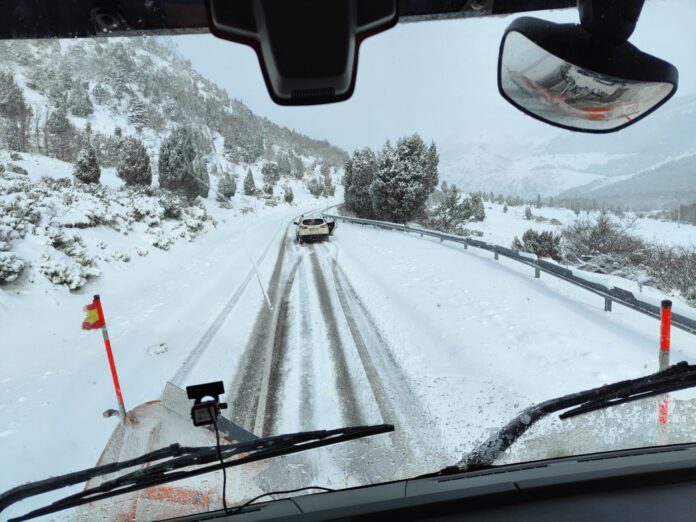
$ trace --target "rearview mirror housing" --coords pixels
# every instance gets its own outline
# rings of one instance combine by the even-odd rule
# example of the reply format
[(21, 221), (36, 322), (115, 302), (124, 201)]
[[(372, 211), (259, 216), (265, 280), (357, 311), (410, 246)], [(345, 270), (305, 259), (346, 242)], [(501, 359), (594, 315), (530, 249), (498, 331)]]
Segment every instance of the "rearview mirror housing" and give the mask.
[(678, 84), (678, 71), (673, 65), (642, 52), (628, 42), (613, 44), (595, 37), (577, 24), (558, 24), (530, 17), (522, 17), (514, 21), (507, 29), (501, 41), (498, 65), (498, 88), (501, 95), (510, 103), (526, 114), (552, 125), (569, 130), (592, 133), (604, 133), (615, 132), (635, 123), (654, 111), (669, 100), (676, 92)]
[(256, 51), (270, 96), (279, 105), (309, 105), (341, 101), (350, 98), (355, 86), (359, 45), (365, 38), (390, 28), (397, 23), (397, 0), (206, 0), (210, 31), (217, 37), (251, 46)]

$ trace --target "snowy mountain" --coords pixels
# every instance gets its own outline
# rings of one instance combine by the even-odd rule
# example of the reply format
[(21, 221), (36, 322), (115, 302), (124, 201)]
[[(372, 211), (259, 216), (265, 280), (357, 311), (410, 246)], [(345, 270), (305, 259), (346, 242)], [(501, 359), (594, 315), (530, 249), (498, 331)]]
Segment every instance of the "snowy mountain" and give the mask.
[(696, 112), (696, 97), (686, 96), (674, 99), (654, 114), (635, 125), (615, 134), (597, 135), (564, 132), (524, 150), (514, 149), (514, 140), (490, 140), (486, 143), (471, 141), (457, 153), (443, 156), (443, 175), (465, 190), (482, 190), (515, 194), (527, 197), (541, 196), (581, 197), (601, 201), (641, 207), (655, 208), (681, 201), (696, 199), (696, 185), (690, 172), (696, 171), (696, 136), (693, 132), (693, 123)]
[(0, 44), (0, 283), (18, 286), (44, 276), (51, 282), (76, 291), (101, 273), (106, 263), (126, 263), (147, 255), (152, 249), (167, 250), (177, 241), (191, 241), (229, 217), (280, 205), (290, 205), (320, 197), (332, 197), (347, 153), (325, 141), (313, 139), (253, 114), (245, 105), (194, 71), (167, 38), (133, 38), (80, 41), (13, 41)]

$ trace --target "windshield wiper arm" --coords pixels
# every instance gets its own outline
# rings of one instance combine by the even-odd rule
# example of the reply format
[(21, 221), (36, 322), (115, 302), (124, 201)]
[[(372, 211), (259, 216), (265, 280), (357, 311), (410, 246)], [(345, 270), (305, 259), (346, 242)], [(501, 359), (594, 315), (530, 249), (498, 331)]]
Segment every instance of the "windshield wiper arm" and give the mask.
[(446, 468), (439, 473), (446, 474), (493, 467), (493, 462), (533, 425), (548, 414), (569, 408), (577, 407), (561, 415), (562, 419), (596, 410), (673, 391), (689, 388), (696, 386), (696, 365), (690, 365), (685, 362), (680, 362), (662, 371), (635, 379), (627, 380), (571, 394), (534, 405), (524, 410), (495, 434), (473, 450), (454, 466)]
[[(18, 522), (88, 503), (166, 483), (244, 464), (374, 435), (394, 431), (393, 425), (384, 424), (371, 426), (362, 426), (304, 432), (269, 437), (233, 444), (220, 446), (223, 462), (220, 462), (217, 446), (188, 448), (174, 445), (131, 460), (107, 465), (20, 486), (0, 495), (0, 512), (10, 505), (25, 498), (89, 480), (94, 477), (111, 473), (147, 462), (173, 457), (169, 460), (121, 476), (57, 501), (45, 507), (37, 509), (10, 521)], [(240, 454), (245, 455), (232, 461), (223, 461)], [(193, 469), (180, 469), (206, 464), (213, 464)]]

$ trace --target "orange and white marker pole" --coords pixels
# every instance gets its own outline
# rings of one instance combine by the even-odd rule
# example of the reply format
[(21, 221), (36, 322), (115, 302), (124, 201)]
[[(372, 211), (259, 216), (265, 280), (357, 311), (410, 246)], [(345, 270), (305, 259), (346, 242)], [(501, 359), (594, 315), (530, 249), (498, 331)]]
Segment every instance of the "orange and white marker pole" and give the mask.
[[(660, 348), (659, 355), (659, 370), (662, 371), (669, 367), (670, 359), (671, 325), (672, 303), (670, 300), (663, 300), (661, 304)], [(658, 420), (659, 426), (658, 443), (663, 444), (667, 444), (667, 431), (669, 415), (669, 397), (666, 393), (660, 399), (658, 406)]]
[(118, 404), (120, 417), (122, 422), (126, 423), (126, 412), (114, 358), (109, 337), (105, 319), (99, 295), (95, 295), (94, 300), (98, 313), (105, 347), (109, 364)]

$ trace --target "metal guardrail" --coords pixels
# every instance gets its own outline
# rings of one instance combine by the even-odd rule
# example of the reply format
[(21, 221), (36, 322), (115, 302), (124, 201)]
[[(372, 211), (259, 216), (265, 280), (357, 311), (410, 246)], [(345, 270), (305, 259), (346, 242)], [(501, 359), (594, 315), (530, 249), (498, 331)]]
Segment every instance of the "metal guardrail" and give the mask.
[[(577, 275), (571, 270), (539, 258), (532, 254), (518, 253), (509, 248), (487, 243), (483, 241), (447, 233), (395, 223), (329, 214), (325, 215), (344, 222), (395, 230), (438, 238), (441, 242), (448, 241), (461, 244), (466, 248), (470, 246), (492, 252), (496, 260), (502, 256), (527, 265), (535, 269), (535, 277), (539, 279), (541, 271), (603, 297), (605, 301), (605, 311), (611, 311), (612, 301), (659, 320), (661, 311), (659, 306), (640, 300), (630, 291), (617, 287), (608, 287), (600, 283), (585, 279)], [(672, 312), (672, 326), (696, 335), (696, 320)]]

